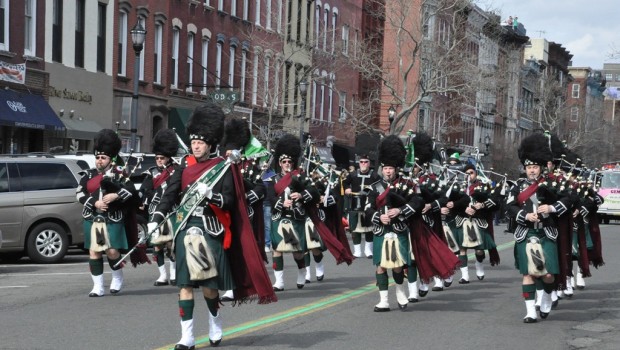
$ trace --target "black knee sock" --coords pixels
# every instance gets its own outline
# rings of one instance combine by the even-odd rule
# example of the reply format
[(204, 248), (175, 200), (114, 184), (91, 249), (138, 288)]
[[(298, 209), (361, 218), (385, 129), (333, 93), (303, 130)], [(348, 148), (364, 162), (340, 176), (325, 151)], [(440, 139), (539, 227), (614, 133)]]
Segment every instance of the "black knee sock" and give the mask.
[(398, 272), (392, 271), (393, 278), (396, 284), (402, 284), (404, 280), (404, 271), (400, 270), (402, 271)]

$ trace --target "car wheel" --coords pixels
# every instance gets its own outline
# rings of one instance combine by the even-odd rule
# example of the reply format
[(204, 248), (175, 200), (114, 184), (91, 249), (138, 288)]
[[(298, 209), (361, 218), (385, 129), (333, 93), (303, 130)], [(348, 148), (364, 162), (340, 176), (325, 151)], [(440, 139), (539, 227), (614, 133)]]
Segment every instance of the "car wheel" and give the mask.
[(68, 240), (66, 231), (59, 225), (55, 223), (48, 222), (37, 225), (31, 231), (28, 237), (26, 251), (31, 260), (37, 263), (56, 263), (63, 259), (67, 252), (68, 248)]
[(138, 232), (138, 240), (140, 240), (144, 238), (148, 232), (147, 222), (146, 219), (139, 215), (137, 216)]

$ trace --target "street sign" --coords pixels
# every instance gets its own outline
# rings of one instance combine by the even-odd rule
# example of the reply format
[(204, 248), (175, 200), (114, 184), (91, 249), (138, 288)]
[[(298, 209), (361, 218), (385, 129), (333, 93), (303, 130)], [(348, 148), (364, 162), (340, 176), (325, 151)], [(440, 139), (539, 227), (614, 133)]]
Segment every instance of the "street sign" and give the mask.
[(228, 103), (230, 104), (235, 103), (240, 100), (240, 95), (239, 91), (231, 90), (220, 89), (220, 90), (210, 92), (208, 95), (214, 102), (219, 103)]
[(252, 108), (248, 108), (239, 106), (234, 106), (233, 109), (233, 111), (241, 113), (250, 114), (253, 112)]

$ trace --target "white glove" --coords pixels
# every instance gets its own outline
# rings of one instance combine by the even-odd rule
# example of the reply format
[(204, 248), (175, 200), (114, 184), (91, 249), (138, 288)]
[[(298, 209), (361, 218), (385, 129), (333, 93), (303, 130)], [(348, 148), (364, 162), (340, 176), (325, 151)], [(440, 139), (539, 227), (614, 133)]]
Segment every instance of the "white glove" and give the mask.
[(152, 232), (150, 239), (152, 241), (157, 239), (160, 235), (160, 229), (158, 228), (158, 224), (154, 222), (149, 222), (147, 225), (148, 232)]
[(203, 183), (200, 183), (196, 185), (196, 191), (199, 195), (204, 197), (208, 199), (211, 199), (213, 195), (213, 193), (212, 188)]

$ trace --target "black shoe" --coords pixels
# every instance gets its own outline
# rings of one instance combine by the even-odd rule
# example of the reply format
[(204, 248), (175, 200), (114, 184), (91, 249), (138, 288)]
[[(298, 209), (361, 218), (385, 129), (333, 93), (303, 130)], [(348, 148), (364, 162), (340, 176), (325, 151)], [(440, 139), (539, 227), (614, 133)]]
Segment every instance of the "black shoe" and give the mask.
[(419, 295), (420, 297), (424, 297), (428, 294), (428, 290), (424, 291), (425, 290), (419, 290)]
[(437, 291), (435, 292), (442, 291), (443, 291), (443, 287), (434, 287), (433, 286), (432, 291)]
[(276, 292), (279, 292), (284, 291), (284, 288), (280, 288), (273, 286), (273, 290)]
[(559, 301), (557, 300), (555, 301), (553, 301), (552, 304), (552, 309), (556, 309), (559, 303)]
[(586, 289), (585, 288), (585, 286), (581, 286), (577, 285), (576, 288), (580, 290)]
[(390, 310), (389, 306), (388, 308), (382, 308), (375, 306), (374, 308), (374, 312), (389, 312)]
[(316, 276), (317, 281), (323, 281), (324, 277), (324, 275), (320, 275), (322, 276)]
[(535, 318), (527, 317), (523, 319), (523, 322), (526, 323), (536, 323), (537, 321), (537, 319)]
[(110, 293), (112, 294), (116, 294), (120, 292), (120, 290), (114, 289), (110, 289)]
[(540, 307), (541, 306), (537, 305), (536, 304), (535, 309), (538, 313), (540, 311)]
[(407, 308), (408, 304), (403, 304), (405, 305), (398, 304), (398, 306), (401, 311), (405, 311)]
[(169, 285), (169, 282), (167, 281), (162, 282), (160, 281), (155, 281), (154, 284), (154, 286), (164, 286)]
[(483, 276), (477, 276), (478, 280), (483, 280), (485, 276), (486, 275), (481, 275)]
[(185, 345), (181, 344), (176, 344), (174, 348), (176, 350), (194, 350), (195, 348), (195, 346), (189, 346), (189, 347)]
[(446, 288), (451, 286), (453, 282), (452, 281), (448, 282), (444, 281), (444, 287), (446, 287)]
[(175, 286), (176, 286), (176, 279), (172, 280), (170, 280), (170, 285)]
[(471, 282), (467, 280), (466, 280), (462, 278), (461, 278), (458, 283), (461, 284), (468, 284)]
[[(233, 301), (233, 298), (227, 297), (229, 296), (225, 296), (219, 299), (221, 300), (219, 301), (224, 302), (228, 302)], [(275, 288), (274, 289), (275, 291)]]
[(307, 284), (311, 283), (311, 280), (307, 279), (305, 280), (305, 284)]
[(104, 295), (100, 295), (96, 293), (92, 292), (87, 296), (92, 297), (101, 297)]
[(409, 303), (417, 303), (419, 300), (416, 298), (408, 298)]
[(563, 294), (568, 298), (569, 298), (569, 299), (573, 297), (573, 293), (569, 294), (565, 294), (567, 293)]
[(297, 284), (297, 288), (299, 289), (303, 289), (305, 285), (306, 284)]
[(215, 347), (219, 346), (219, 343), (220, 345), (222, 339), (217, 339), (219, 340), (214, 341), (210, 339), (209, 341), (211, 345), (211, 346)]
[(548, 317), (549, 313), (541, 312), (540, 313), (541, 318), (546, 319)]
[(373, 257), (373, 255), (369, 255), (368, 257), (367, 255), (367, 259), (372, 259)]

